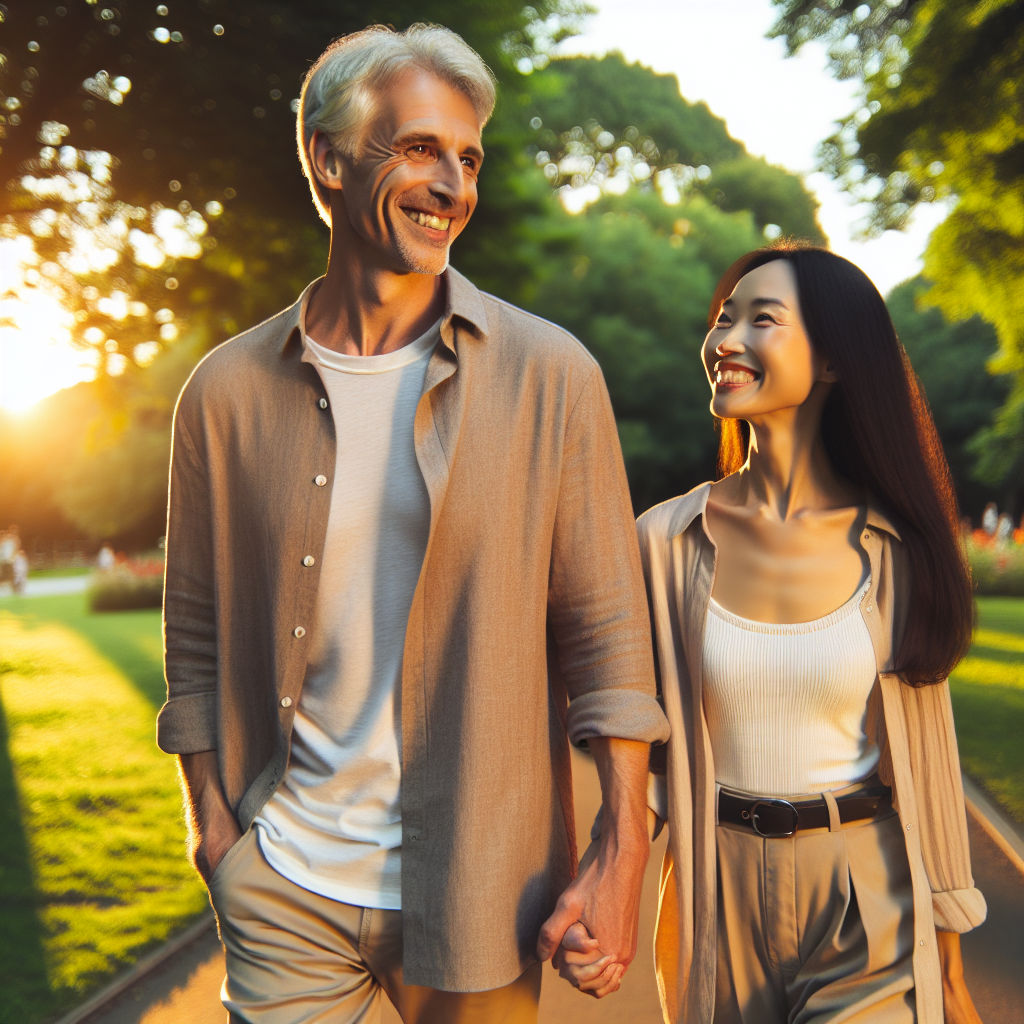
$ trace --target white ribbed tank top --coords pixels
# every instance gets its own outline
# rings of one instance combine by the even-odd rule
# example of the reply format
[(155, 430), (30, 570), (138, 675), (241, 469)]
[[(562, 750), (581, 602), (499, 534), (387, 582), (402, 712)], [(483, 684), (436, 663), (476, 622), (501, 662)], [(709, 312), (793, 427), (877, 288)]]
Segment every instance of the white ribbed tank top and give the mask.
[(875, 650), (858, 607), (871, 582), (869, 578), (843, 606), (822, 618), (798, 624), (771, 624), (741, 618), (711, 600), (703, 640), (703, 704), (714, 757), (716, 782), (729, 788), (764, 796), (793, 796), (836, 789), (869, 776), (877, 766), (880, 754), (865, 732), (867, 702), (876, 678)]

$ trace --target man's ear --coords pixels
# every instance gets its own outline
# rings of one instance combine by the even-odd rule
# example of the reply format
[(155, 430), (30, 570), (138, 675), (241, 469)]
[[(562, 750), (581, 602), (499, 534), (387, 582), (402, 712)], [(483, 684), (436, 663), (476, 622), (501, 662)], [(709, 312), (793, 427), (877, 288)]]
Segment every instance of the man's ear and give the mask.
[(341, 158), (324, 132), (316, 129), (309, 141), (309, 152), (310, 162), (314, 173), (319, 183), (324, 187), (331, 190), (341, 190), (342, 186), (341, 175)]

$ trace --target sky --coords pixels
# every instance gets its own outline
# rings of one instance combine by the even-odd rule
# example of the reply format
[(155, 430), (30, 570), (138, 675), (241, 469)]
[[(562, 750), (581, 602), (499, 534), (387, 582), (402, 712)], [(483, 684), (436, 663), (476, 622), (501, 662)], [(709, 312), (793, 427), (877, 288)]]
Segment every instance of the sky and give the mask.
[(638, 61), (659, 72), (676, 74), (682, 95), (691, 102), (705, 100), (712, 112), (726, 121), (730, 134), (745, 144), (749, 152), (806, 176), (806, 183), (822, 205), (818, 216), (832, 249), (863, 268), (883, 294), (921, 270), (920, 258), (932, 229), (943, 219), (946, 210), (938, 205), (920, 207), (908, 232), (887, 232), (878, 239), (855, 241), (853, 236), (866, 215), (825, 175), (813, 172), (816, 146), (833, 132), (834, 123), (860, 106), (857, 81), (839, 82), (828, 72), (824, 46), (810, 43), (795, 57), (786, 59), (784, 41), (764, 38), (778, 11), (769, 0), (591, 0), (600, 12), (587, 20), (583, 34), (562, 43), (561, 53), (601, 54), (618, 49), (629, 61)]

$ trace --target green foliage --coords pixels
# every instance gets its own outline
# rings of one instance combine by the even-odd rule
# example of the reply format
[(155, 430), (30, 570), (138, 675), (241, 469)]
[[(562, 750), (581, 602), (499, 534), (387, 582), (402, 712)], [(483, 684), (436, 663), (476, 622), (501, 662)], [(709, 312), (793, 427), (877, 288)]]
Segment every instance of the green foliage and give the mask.
[[(774, 224), (786, 235), (826, 242), (816, 218), (818, 204), (798, 175), (748, 155), (743, 144), (730, 137), (724, 121), (712, 114), (704, 103), (690, 103), (680, 95), (678, 81), (672, 74), (659, 74), (638, 63), (628, 64), (621, 54), (614, 53), (601, 58), (577, 57), (555, 60), (545, 71), (530, 78), (531, 112), (543, 124), (535, 133), (533, 146), (558, 158), (579, 148), (579, 140), (600, 160), (600, 150), (611, 151), (624, 143), (640, 150), (654, 171), (676, 165), (699, 170), (697, 175), (683, 175), (684, 191), (701, 193), (725, 212), (751, 211), (758, 230)], [(609, 133), (603, 145), (594, 145), (603, 131)]]
[(710, 394), (699, 353), (706, 330), (707, 309), (718, 277), (735, 258), (758, 245), (759, 239), (749, 213), (725, 214), (699, 196), (676, 207), (668, 207), (655, 195), (633, 193), (620, 198), (606, 198), (570, 222), (576, 236), (571, 250), (550, 262), (531, 308), (576, 333), (601, 364), (616, 413), (635, 508), (639, 511), (688, 489), (713, 475), (717, 440), (708, 408)]
[(978, 521), (985, 504), (1002, 496), (997, 489), (974, 480), (976, 457), (972, 443), (979, 432), (990, 428), (993, 410), (1005, 401), (1012, 385), (1008, 377), (988, 374), (987, 363), (997, 350), (998, 341), (993, 327), (978, 316), (949, 324), (938, 309), (922, 307), (922, 297), (928, 292), (928, 282), (919, 276), (895, 288), (887, 298), (887, 305), (898, 334), (923, 385), (950, 468), (962, 512)]
[(712, 114), (704, 102), (692, 104), (681, 97), (677, 77), (672, 74), (660, 74), (638, 63), (630, 64), (617, 52), (600, 58), (576, 57), (556, 60), (544, 71), (536, 74), (527, 82), (532, 101), (528, 116), (540, 116), (544, 127), (558, 137), (591, 117), (617, 137), (622, 137), (630, 125), (656, 141), (667, 163), (679, 162), (692, 165), (725, 163), (745, 155), (744, 145), (729, 135), (724, 121)]
[(887, 0), (773, 0), (783, 10), (772, 34), (785, 36), (791, 54), (809, 39), (827, 39), (834, 70), (839, 77), (860, 77), (865, 83), (865, 103), (822, 148), (822, 164), (856, 196), (872, 203), (872, 230), (905, 227), (916, 204), (950, 198), (955, 204), (950, 216), (934, 231), (925, 254), (925, 272), (933, 286), (927, 297), (953, 321), (978, 314), (996, 327), (1001, 351), (992, 369), (1016, 374), (1016, 389), (993, 427), (978, 439), (979, 471), (988, 483), (1014, 485), (1024, 471), (1024, 95), (1024, 6), (1017, 0), (913, 0), (895, 5)]

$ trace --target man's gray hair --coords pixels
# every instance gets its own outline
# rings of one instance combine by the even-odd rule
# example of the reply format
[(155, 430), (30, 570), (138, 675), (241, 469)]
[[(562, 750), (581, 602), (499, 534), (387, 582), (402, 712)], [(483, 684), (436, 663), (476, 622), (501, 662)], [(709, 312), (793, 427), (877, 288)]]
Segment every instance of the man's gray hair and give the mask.
[(335, 40), (312, 66), (304, 81), (299, 104), (297, 127), (299, 153), (319, 214), (330, 225), (329, 191), (318, 182), (310, 162), (309, 143), (316, 129), (325, 133), (336, 150), (350, 158), (357, 158), (366, 127), (374, 112), (376, 96), (409, 68), (421, 68), (468, 96), (482, 125), (490, 118), (496, 99), (494, 76), (482, 59), (457, 33), (438, 25), (416, 23), (402, 33), (378, 24)]

